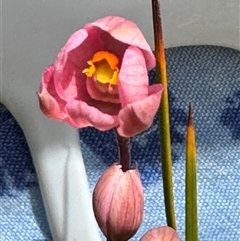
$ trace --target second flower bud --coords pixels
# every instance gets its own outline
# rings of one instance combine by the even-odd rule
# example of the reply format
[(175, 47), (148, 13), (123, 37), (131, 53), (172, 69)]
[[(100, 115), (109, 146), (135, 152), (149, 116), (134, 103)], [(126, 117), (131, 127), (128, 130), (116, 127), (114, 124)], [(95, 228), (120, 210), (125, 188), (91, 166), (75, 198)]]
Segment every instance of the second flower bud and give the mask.
[(115, 163), (106, 170), (100, 178), (93, 192), (93, 206), (94, 214), (98, 224), (108, 241), (126, 241), (132, 237), (137, 231), (143, 219), (144, 199), (143, 189), (139, 173), (137, 169), (129, 170), (125, 172), (122, 171), (122, 166), (116, 163)]

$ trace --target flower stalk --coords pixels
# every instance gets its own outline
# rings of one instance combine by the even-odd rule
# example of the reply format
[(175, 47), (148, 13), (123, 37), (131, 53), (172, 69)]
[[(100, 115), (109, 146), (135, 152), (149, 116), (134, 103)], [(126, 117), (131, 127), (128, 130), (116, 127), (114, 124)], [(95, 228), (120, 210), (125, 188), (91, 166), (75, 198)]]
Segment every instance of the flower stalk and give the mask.
[(123, 172), (124, 172), (130, 169), (131, 165), (131, 161), (130, 144), (130, 138), (124, 137), (119, 135), (117, 131), (115, 130), (116, 137), (117, 141), (119, 157), (120, 161), (120, 165), (122, 165), (122, 168)]
[(168, 86), (165, 57), (163, 36), (162, 29), (161, 19), (160, 14), (160, 5), (158, 0), (152, 0), (153, 23), (154, 31), (155, 52), (156, 60), (156, 72), (157, 82), (163, 84), (164, 89), (161, 102), (158, 113), (160, 121), (159, 128), (160, 132), (161, 154), (163, 185), (164, 195), (165, 209), (168, 227), (169, 226), (176, 229), (175, 213), (174, 208), (173, 188), (172, 179), (172, 165), (171, 150), (170, 127), (169, 113), (168, 92)]
[(191, 103), (189, 106), (189, 111), (187, 131), (186, 146), (186, 189), (185, 193), (186, 197), (186, 204), (185, 208), (186, 216), (186, 222), (185, 226), (186, 230), (186, 241), (197, 241), (198, 239), (198, 226), (197, 203), (197, 181), (196, 158), (196, 154), (195, 133), (193, 121)]

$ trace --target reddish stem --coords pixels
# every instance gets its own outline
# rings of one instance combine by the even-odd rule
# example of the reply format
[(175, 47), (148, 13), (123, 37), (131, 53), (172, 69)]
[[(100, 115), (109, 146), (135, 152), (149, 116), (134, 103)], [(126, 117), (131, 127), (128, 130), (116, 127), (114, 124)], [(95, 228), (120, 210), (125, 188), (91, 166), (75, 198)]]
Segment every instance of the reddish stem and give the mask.
[(120, 163), (122, 166), (122, 168), (123, 172), (124, 172), (130, 169), (131, 163), (130, 143), (130, 138), (124, 137), (119, 135), (117, 131), (115, 130), (118, 147), (118, 148)]

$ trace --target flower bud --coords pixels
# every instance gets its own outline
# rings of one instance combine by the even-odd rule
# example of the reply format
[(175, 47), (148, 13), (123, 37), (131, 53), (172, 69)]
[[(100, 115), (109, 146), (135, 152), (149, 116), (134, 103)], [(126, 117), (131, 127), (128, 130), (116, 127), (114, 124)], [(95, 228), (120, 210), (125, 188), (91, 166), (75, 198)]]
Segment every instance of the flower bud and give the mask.
[(180, 239), (176, 231), (173, 229), (167, 226), (162, 227), (154, 228), (145, 233), (141, 239), (139, 240), (142, 241), (180, 241)]
[(143, 219), (144, 201), (144, 195), (139, 173), (137, 169), (131, 170), (124, 172), (122, 170), (122, 166), (116, 163), (115, 163), (107, 169), (100, 178), (93, 192), (93, 208), (96, 220), (105, 237), (110, 241), (127, 241), (136, 233)]

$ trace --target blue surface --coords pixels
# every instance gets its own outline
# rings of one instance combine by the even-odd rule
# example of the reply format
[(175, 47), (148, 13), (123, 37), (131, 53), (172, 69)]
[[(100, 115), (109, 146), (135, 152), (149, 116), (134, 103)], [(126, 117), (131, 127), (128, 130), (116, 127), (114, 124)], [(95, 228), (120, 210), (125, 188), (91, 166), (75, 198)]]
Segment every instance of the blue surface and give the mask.
[[(240, 240), (240, 102), (240, 53), (235, 50), (219, 47), (200, 46), (196, 47), (187, 47), (171, 48), (166, 51), (167, 55), (171, 113), (171, 124), (173, 155), (174, 189), (178, 231), (184, 241), (184, 166), (185, 136), (188, 102), (192, 102), (194, 110), (194, 116), (197, 138), (198, 166), (199, 241), (221, 241)], [(36, 176), (27, 144), (22, 131), (10, 113), (6, 110), (4, 106), (0, 105), (0, 224), (1, 229), (0, 240), (12, 241), (25, 240), (46, 241), (52, 239), (49, 230)], [(131, 240), (138, 240), (151, 227), (165, 224), (161, 171), (159, 161), (160, 150), (159, 146), (157, 117), (149, 131), (137, 136), (132, 139), (132, 160), (138, 162), (145, 191), (145, 215), (143, 224), (136, 235)], [(117, 159), (117, 151), (112, 131), (100, 132), (92, 128), (88, 128), (80, 131), (82, 149), (90, 184), (92, 190), (98, 178), (108, 165)], [(150, 72), (150, 78), (153, 83), (155, 77), (155, 72)]]

